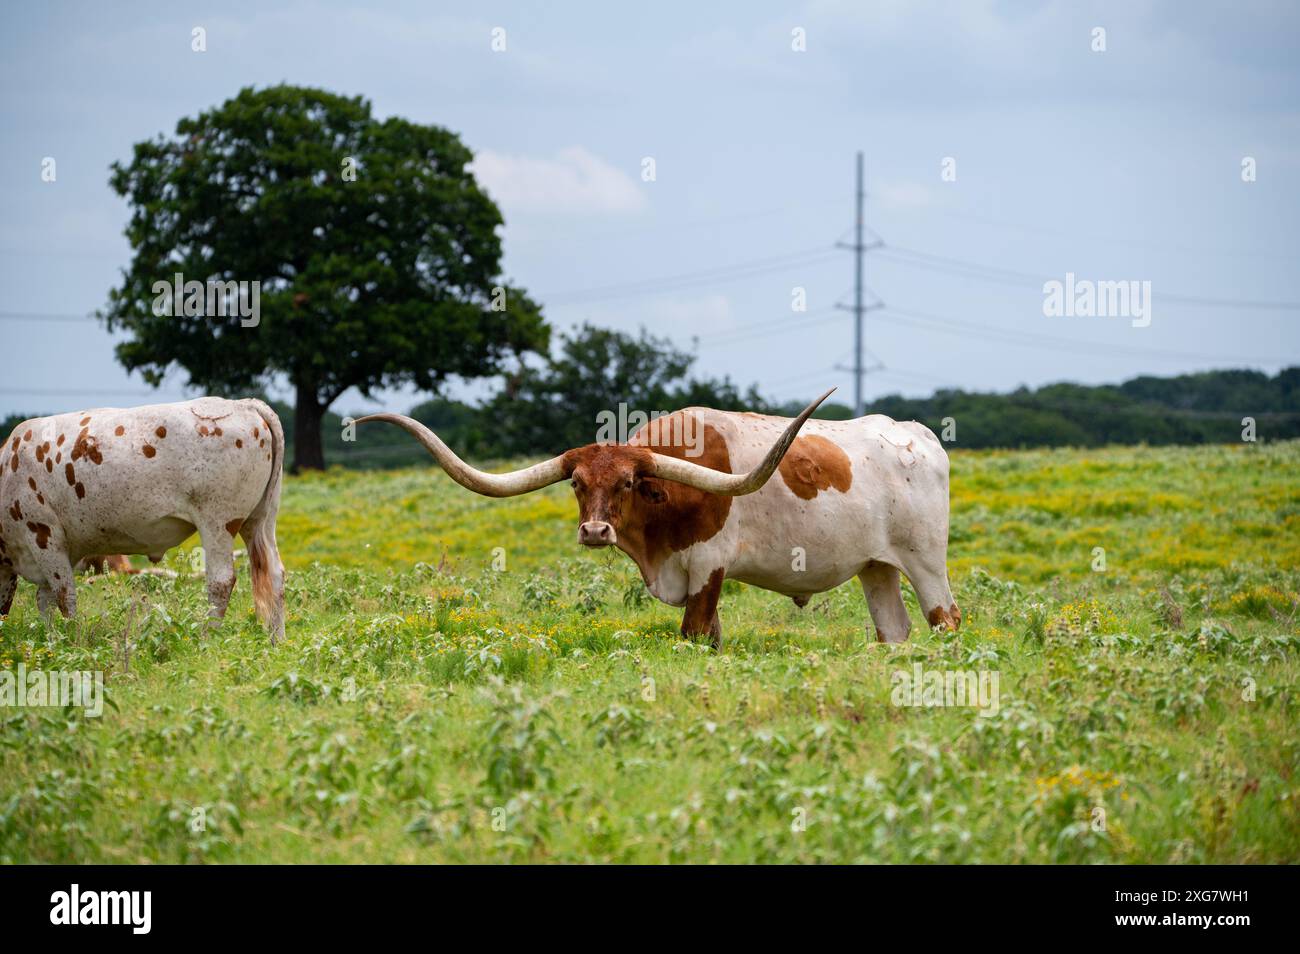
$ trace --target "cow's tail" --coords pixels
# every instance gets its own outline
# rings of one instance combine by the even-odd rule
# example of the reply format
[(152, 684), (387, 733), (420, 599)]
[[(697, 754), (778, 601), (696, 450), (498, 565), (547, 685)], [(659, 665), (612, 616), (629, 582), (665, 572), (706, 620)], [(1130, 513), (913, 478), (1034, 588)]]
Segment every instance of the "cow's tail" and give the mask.
[(285, 448), (283, 429), (278, 416), (265, 402), (248, 398), (245, 403), (261, 417), (269, 434), (272, 459), (271, 473), (259, 503), (243, 524), (240, 531), (248, 550), (253, 596), (257, 614), (268, 630), (273, 644), (284, 634), (284, 570), (276, 542), (276, 522), (280, 499)]

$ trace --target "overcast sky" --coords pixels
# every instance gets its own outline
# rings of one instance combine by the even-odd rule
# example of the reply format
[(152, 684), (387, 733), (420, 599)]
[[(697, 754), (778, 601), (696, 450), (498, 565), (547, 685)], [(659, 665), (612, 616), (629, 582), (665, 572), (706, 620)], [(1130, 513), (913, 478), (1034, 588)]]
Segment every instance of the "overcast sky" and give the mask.
[[(866, 256), (868, 287), (886, 307), (867, 315), (868, 395), (925, 394), (942, 385), (1001, 390), (1065, 379), (1093, 383), (1219, 367), (1277, 368), (1300, 361), (1300, 309), (1237, 304), (1299, 302), (1297, 223), (1300, 219), (1300, 4), (1285, 2), (858, 2), (800, 3), (45, 3), (8, 6), (0, 39), (0, 255), (1, 415), (181, 398), (183, 372), (157, 393), (119, 369), (107, 333), (81, 316), (101, 306), (130, 253), (122, 232), (129, 210), (107, 185), (109, 163), (128, 157), (132, 146), (250, 86), (289, 82), (369, 97), (378, 113), (452, 128), (475, 153), (478, 176), (503, 209), (506, 274), (540, 299), (557, 329), (583, 321), (630, 330), (643, 325), (698, 350), (700, 369), (792, 399), (835, 385), (851, 396), (852, 317), (832, 306), (851, 301), (853, 258), (834, 244), (852, 237), (854, 150), (866, 152), (868, 236), (886, 243)], [(1044, 316), (1043, 280), (1150, 280), (1152, 319)], [(404, 410), (415, 397), (388, 393), (381, 403)], [(56, 182), (41, 181), (43, 158), (57, 160)], [(335, 410), (374, 407), (350, 392)], [(793, 289), (806, 289), (807, 312), (792, 312)], [(206, 30), (207, 52), (191, 50), (193, 28)], [(504, 29), (505, 52), (492, 50), (493, 28)], [(1254, 159), (1255, 181), (1242, 181), (1245, 158)], [(955, 159), (955, 181), (943, 180), (944, 159)], [(655, 181), (643, 180), (645, 158), (654, 159)]]

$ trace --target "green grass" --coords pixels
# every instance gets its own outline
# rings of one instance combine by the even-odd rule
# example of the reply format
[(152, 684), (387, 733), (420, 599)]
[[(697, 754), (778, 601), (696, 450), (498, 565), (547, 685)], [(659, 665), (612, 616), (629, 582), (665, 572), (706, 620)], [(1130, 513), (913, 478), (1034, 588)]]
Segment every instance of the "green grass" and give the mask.
[[(80, 588), (81, 625), (42, 622), (27, 583), (0, 631), (0, 668), (104, 669), (112, 704), (98, 720), (71, 709), (0, 709), (0, 862), (602, 861), (633, 862), (1292, 862), (1300, 860), (1300, 734), (1296, 733), (1300, 570), (1300, 443), (1254, 446), (953, 454), (952, 582), (966, 620), (959, 635), (928, 632), (909, 589), (912, 641), (896, 649), (867, 641), (865, 603), (854, 581), (797, 609), (789, 599), (729, 582), (723, 591), (723, 652), (679, 638), (680, 612), (649, 600), (625, 556), (577, 548), (575, 507), (566, 486), (505, 502), (470, 496), (430, 469), (368, 474), (335, 472), (286, 481), (279, 541), (289, 569), (287, 640), (272, 649), (251, 614), (245, 563), (225, 627), (205, 640), (203, 586), (197, 579), (111, 578)], [(919, 662), (928, 670), (996, 670), (1001, 708), (989, 719), (966, 707), (904, 708), (891, 705), (892, 675)]]

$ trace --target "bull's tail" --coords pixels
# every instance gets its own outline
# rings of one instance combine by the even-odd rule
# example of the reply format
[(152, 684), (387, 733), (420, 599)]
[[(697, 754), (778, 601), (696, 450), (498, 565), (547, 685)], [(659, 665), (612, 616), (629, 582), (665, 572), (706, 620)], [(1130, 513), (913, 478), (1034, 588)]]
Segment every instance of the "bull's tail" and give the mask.
[(254, 603), (259, 617), (268, 630), (273, 644), (284, 634), (284, 570), (276, 542), (276, 522), (280, 499), (285, 447), (282, 425), (276, 413), (264, 402), (254, 399), (243, 401), (262, 418), (270, 437), (272, 456), (272, 471), (259, 503), (243, 524), (240, 531), (248, 550)]

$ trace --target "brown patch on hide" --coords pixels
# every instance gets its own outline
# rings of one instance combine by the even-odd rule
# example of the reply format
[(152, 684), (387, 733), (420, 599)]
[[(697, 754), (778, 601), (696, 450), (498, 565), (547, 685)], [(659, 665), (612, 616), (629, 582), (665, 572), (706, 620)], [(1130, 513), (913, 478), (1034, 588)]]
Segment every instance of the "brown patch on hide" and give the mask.
[(806, 500), (813, 499), (820, 492), (832, 488), (842, 493), (847, 491), (852, 483), (852, 471), (850, 459), (841, 448), (829, 440), (818, 435), (807, 435), (796, 438), (779, 466), (779, 472), (786, 485), (796, 496)]
[(29, 531), (35, 535), (35, 542), (40, 549), (47, 549), (51, 529), (47, 524), (28, 521), (26, 525)]
[(103, 459), (102, 454), (97, 445), (97, 439), (93, 436), (89, 435), (87, 429), (83, 428), (78, 435), (71, 454), (71, 460), (76, 461), (83, 458), (89, 459), (93, 463), (97, 465), (102, 464)]

